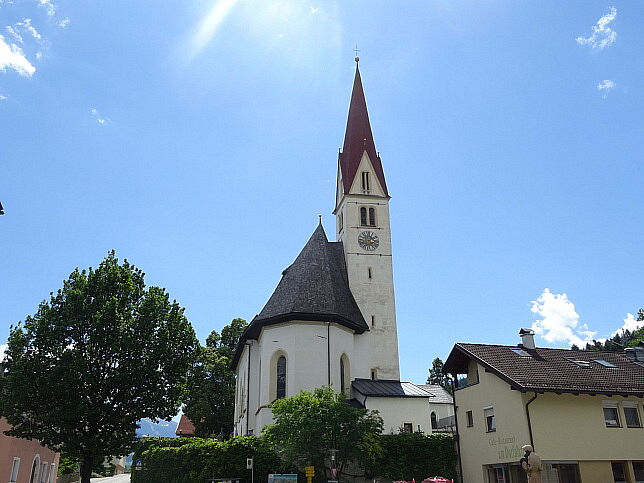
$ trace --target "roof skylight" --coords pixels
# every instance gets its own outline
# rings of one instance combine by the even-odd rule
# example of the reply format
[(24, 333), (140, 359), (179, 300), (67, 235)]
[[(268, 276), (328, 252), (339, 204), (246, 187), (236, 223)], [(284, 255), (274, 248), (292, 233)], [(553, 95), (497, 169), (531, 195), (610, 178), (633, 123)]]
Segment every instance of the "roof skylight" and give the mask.
[(579, 367), (584, 368), (590, 368), (591, 366), (590, 361), (587, 361), (570, 358), (565, 358)]
[(531, 357), (531, 355), (522, 349), (511, 349), (512, 351), (520, 356), (525, 357)]
[(599, 359), (593, 361), (605, 367), (611, 368), (615, 368), (616, 366), (613, 364), (604, 360)]

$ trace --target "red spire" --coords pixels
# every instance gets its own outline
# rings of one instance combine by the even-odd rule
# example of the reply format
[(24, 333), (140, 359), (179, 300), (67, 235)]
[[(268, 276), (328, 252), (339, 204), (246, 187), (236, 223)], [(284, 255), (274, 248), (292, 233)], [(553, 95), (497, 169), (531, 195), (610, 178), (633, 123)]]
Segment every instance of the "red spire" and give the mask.
[(356, 57), (356, 70), (350, 104), (346, 129), (343, 148), (339, 156), (339, 161), (342, 173), (344, 193), (348, 193), (355, 177), (364, 151), (366, 150), (385, 195), (388, 196), (386, 184), (380, 158), (376, 150), (371, 129), (361, 78)]

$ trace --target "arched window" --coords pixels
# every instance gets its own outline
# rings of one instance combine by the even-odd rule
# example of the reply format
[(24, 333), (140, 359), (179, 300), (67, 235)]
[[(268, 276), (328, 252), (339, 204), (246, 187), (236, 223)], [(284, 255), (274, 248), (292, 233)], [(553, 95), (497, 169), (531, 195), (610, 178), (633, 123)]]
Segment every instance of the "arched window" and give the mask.
[(369, 226), (376, 226), (375, 209), (371, 207), (370, 209), (369, 207)]
[(431, 428), (433, 429), (437, 429), (437, 417), (435, 412), (433, 410), (431, 413)]
[(33, 461), (33, 462), (29, 483), (37, 483), (38, 481), (38, 476), (40, 465), (40, 456), (36, 455)]
[(340, 359), (340, 388), (342, 393), (344, 393), (346, 388), (345, 384), (345, 374), (344, 361), (342, 357)]
[(277, 359), (276, 370), (276, 399), (284, 398), (286, 395), (286, 358), (283, 354)]
[(368, 226), (367, 215), (367, 211), (366, 207), (361, 207), (360, 210), (360, 222), (361, 226)]

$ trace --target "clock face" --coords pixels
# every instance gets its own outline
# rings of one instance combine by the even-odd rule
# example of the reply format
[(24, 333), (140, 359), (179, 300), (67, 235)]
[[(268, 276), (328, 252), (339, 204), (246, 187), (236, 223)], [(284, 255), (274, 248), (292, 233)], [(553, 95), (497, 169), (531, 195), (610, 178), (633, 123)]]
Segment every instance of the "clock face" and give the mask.
[(362, 231), (358, 236), (358, 242), (361, 248), (367, 251), (372, 251), (376, 249), (379, 245), (379, 241), (378, 236), (374, 233), (370, 231)]

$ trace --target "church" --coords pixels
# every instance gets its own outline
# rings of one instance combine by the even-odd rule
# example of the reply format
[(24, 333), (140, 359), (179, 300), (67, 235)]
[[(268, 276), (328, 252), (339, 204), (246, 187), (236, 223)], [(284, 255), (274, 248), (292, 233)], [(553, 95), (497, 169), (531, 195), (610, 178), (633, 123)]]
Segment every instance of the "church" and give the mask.
[(336, 241), (329, 241), (321, 221), (293, 263), (282, 272), (282, 277), (270, 298), (242, 335), (232, 362), (236, 377), (234, 435), (260, 435), (263, 427), (274, 422), (269, 404), (279, 398), (288, 397), (323, 386), (330, 386), (336, 391), (344, 393), (351, 404), (378, 411), (383, 419), (385, 432), (412, 431), (432, 432), (453, 417), (452, 397), (439, 386), (421, 385), (400, 381), (389, 206), (390, 197), (380, 156), (373, 139), (357, 57), (356, 67), (343, 146), (338, 156), (337, 181), (334, 212)]

